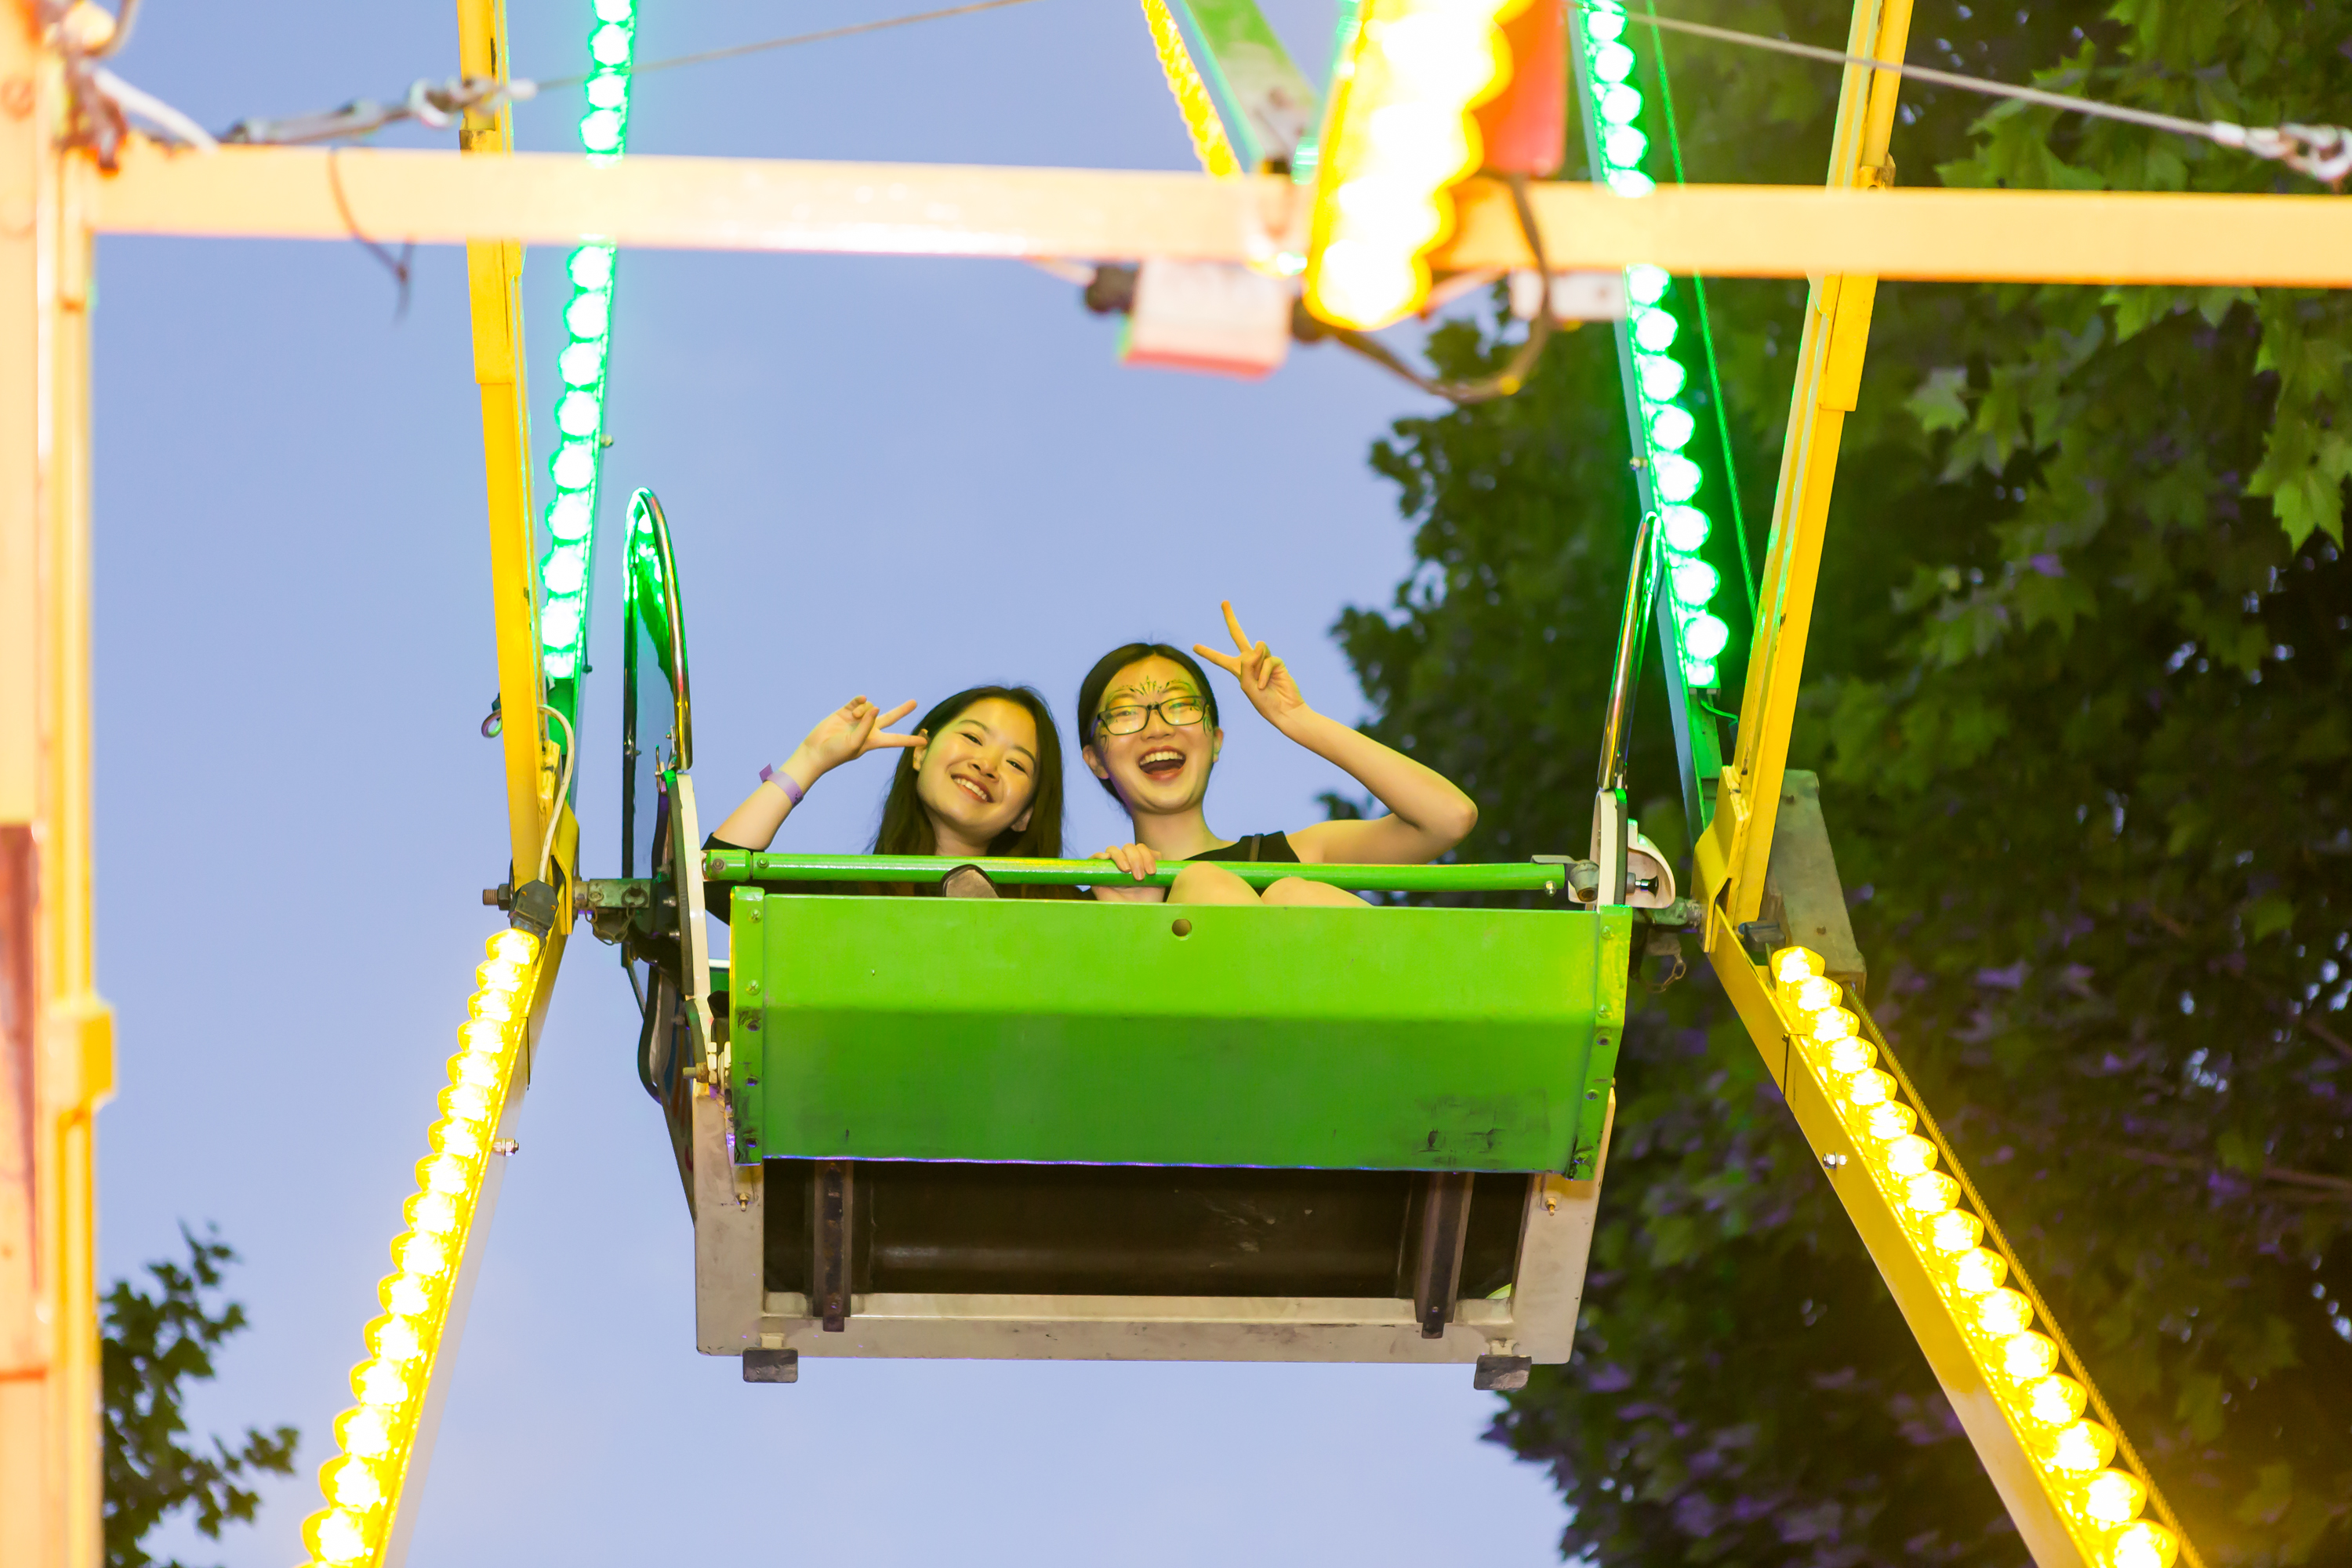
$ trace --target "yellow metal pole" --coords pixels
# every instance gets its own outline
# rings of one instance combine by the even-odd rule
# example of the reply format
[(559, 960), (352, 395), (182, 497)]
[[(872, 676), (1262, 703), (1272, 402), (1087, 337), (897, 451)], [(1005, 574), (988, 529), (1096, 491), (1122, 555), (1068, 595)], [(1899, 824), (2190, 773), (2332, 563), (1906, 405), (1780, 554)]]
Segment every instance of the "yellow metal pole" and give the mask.
[[(1696, 847), (1700, 880), (1710, 891), (1710, 948), (1716, 922), (1735, 926), (1757, 918), (1803, 659), (1843, 418), (1855, 405), (1876, 280), (1874, 277), (1831, 274), (1815, 279), (1801, 335), (1781, 469), (1761, 579), (1735, 755), (1719, 776), (1716, 816)], [(1900, 77), (1848, 66), (1843, 85), (1827, 183), (1831, 188), (1882, 188), (1893, 183), (1888, 149)], [(1903, 58), (1911, 0), (1860, 0), (1847, 47), (1850, 53), (1898, 62)]]
[[(467, 245), (475, 365), (482, 420), (497, 657), (514, 886), (534, 879), (549, 818), (554, 809), (555, 770), (539, 710), (544, 688), (539, 651), (527, 388), (522, 355), (523, 324), (520, 281), (523, 253), (520, 240), (478, 238)], [(460, 71), (470, 78), (504, 78), (508, 65), (504, 0), (458, 0)], [(491, 112), (468, 112), (462, 133), (466, 159), (507, 158), (511, 156), (511, 109), (502, 104)]]
[(82, 204), (84, 164), (54, 148), (63, 117), (62, 79), (27, 4), (0, 10), (0, 1562), (92, 1568), (102, 1562), (93, 1116), (112, 1086), (110, 1015), (94, 994), (90, 915), (89, 375), (91, 237)]

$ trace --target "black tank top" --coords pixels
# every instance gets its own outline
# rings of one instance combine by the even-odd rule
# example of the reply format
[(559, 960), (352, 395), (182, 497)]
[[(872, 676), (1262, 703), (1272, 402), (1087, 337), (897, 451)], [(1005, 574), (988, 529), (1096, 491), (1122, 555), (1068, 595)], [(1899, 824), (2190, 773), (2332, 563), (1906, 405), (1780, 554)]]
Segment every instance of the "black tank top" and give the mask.
[(1299, 858), (1285, 832), (1246, 836), (1231, 845), (1187, 858), (1196, 861), (1234, 861), (1299, 863)]

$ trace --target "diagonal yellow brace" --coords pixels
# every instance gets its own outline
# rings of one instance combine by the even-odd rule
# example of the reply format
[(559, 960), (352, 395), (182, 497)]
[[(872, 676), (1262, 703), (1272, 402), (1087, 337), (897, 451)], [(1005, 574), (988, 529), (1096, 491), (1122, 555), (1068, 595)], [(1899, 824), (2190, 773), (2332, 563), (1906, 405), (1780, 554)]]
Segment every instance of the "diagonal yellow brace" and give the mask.
[[(522, 355), (523, 326), (520, 281), (524, 249), (519, 241), (476, 241), (467, 245), (475, 365), (482, 416), (497, 657), (514, 885), (535, 878), (549, 816), (556, 807), (553, 758), (539, 712), (544, 687), (538, 649), (534, 520), (532, 516), (527, 391)], [(469, 78), (504, 78), (508, 67), (504, 0), (458, 0), (460, 70)], [(511, 153), (511, 108), (502, 101), (494, 110), (468, 112), (462, 135), (466, 153), (475, 156), (506, 156)]]

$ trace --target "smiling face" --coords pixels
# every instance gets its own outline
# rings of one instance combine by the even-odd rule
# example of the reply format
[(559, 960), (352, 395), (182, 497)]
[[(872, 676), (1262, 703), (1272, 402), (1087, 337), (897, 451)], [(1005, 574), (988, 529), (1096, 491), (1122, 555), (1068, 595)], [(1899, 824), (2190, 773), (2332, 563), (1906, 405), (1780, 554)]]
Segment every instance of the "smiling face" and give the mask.
[[(1122, 668), (1109, 682), (1097, 714), (1087, 716), (1086, 761), (1097, 776), (1108, 780), (1130, 815), (1176, 815), (1200, 807), (1222, 739), (1222, 731), (1210, 728), (1204, 717), (1184, 725), (1172, 724), (1156, 705), (1188, 697), (1198, 702), (1206, 697), (1190, 672), (1174, 661), (1156, 655)], [(1099, 716), (1122, 707), (1154, 707), (1140, 731), (1123, 735), (1109, 734)]]
[(992, 697), (974, 703), (912, 752), (917, 795), (938, 834), (940, 854), (978, 857), (999, 835), (1025, 827), (1038, 790), (1038, 731), (1033, 715), (1019, 703)]

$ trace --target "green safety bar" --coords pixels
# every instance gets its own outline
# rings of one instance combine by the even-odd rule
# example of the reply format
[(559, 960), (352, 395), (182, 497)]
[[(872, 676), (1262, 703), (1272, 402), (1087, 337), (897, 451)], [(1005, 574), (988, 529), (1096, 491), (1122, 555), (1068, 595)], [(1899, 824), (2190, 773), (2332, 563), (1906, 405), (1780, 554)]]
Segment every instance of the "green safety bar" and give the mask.
[[(1106, 859), (957, 858), (919, 856), (842, 856), (760, 853), (743, 850), (709, 850), (703, 855), (704, 877), (709, 881), (760, 884), (848, 881), (936, 882), (958, 866), (973, 865), (1000, 885), (1113, 885), (1168, 888), (1187, 862), (1166, 863), (1155, 873), (1138, 881)], [(1465, 892), (1559, 891), (1572, 867), (1561, 862), (1396, 866), (1214, 861), (1257, 889), (1289, 877), (1355, 891)]]

